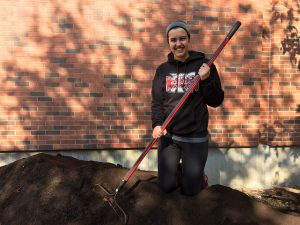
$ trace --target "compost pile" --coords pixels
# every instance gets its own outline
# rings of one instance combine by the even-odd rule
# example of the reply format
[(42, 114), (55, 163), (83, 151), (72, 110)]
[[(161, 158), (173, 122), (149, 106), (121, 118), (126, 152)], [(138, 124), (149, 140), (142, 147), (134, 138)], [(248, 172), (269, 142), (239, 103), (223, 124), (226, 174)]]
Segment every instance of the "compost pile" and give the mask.
[[(58, 155), (39, 154), (16, 161), (0, 168), (0, 185), (1, 189), (0, 200), (0, 225), (114, 225), (123, 224), (123, 220), (118, 217), (103, 198), (103, 193), (97, 185), (101, 184), (113, 192), (128, 170), (114, 164), (80, 160), (70, 157)], [(220, 185), (214, 185), (204, 190), (196, 196), (188, 197), (181, 195), (179, 191), (168, 194), (161, 193), (156, 184), (156, 172), (152, 172), (137, 170), (120, 193), (118, 199), (119, 205), (128, 213), (128, 225), (242, 225), (293, 225), (300, 224), (300, 213), (299, 202), (300, 194), (294, 193), (293, 197), (296, 204), (292, 206), (290, 211), (286, 209), (284, 213), (254, 198), (243, 192)]]

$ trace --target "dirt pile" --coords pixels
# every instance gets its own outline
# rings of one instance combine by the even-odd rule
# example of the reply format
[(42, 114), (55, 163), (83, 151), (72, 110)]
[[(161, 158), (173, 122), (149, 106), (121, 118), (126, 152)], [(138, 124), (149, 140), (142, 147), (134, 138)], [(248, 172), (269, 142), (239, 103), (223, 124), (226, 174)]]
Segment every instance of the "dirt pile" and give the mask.
[[(101, 184), (113, 192), (128, 170), (112, 164), (78, 160), (71, 157), (59, 156), (53, 156), (45, 154), (37, 154), (37, 155), (22, 159), (0, 168), (0, 185), (1, 189), (0, 200), (0, 225), (115, 225), (122, 224), (122, 222), (104, 200), (97, 184)], [(164, 194), (156, 187), (156, 173), (137, 170), (119, 195), (118, 201), (127, 213), (129, 217), (128, 225), (242, 225), (292, 225), (300, 224), (300, 217), (281, 213), (255, 200), (242, 192), (220, 185), (213, 185), (196, 196), (192, 197), (183, 196), (177, 191), (170, 194)]]

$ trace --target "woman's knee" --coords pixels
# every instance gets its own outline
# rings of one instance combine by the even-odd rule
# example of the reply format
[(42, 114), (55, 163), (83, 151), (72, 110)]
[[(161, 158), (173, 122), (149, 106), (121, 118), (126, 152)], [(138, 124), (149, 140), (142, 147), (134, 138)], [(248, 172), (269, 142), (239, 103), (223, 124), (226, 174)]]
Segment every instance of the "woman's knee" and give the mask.
[(183, 178), (182, 183), (181, 190), (182, 194), (189, 196), (192, 196), (197, 194), (202, 190), (204, 189), (203, 180), (199, 178), (199, 175), (197, 178), (193, 177), (194, 178), (186, 178), (188, 177)]
[(160, 178), (159, 176), (158, 181), (158, 185), (161, 190), (166, 193), (169, 193), (175, 190), (178, 186), (178, 184), (177, 179), (172, 178), (168, 177), (170, 178)]

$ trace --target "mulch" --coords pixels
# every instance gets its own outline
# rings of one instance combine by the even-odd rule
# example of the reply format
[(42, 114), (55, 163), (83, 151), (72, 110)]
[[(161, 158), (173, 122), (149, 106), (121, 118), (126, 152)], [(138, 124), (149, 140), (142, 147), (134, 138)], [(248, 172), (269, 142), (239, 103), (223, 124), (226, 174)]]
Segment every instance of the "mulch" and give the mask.
[[(103, 198), (104, 192), (98, 187), (99, 183), (112, 192), (113, 192), (128, 170), (114, 164), (80, 160), (70, 157), (59, 155), (55, 156), (42, 153), (16, 161), (0, 168), (0, 185), (1, 189), (0, 200), (0, 225), (114, 225), (123, 224), (123, 220), (117, 216), (109, 205)], [(119, 204), (126, 212), (128, 216), (128, 225), (257, 225), (300, 225), (299, 193), (290, 192), (286, 189), (271, 189), (264, 192), (245, 192), (220, 185), (213, 185), (192, 197), (182, 196), (178, 190), (169, 194), (161, 193), (156, 184), (157, 172), (137, 170), (119, 194), (117, 199)], [(284, 203), (284, 207), (274, 204), (279, 198)]]

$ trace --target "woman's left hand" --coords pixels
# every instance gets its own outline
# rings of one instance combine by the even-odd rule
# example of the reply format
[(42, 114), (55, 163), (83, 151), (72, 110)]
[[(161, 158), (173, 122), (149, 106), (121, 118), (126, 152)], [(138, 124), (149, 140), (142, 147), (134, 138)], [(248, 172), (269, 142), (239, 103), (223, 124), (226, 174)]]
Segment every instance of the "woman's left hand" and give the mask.
[(210, 75), (210, 67), (207, 65), (209, 64), (203, 63), (198, 72), (199, 76), (200, 76), (201, 80), (203, 80), (207, 79)]

